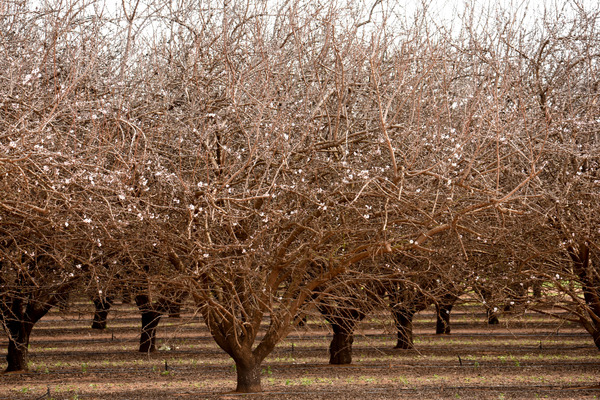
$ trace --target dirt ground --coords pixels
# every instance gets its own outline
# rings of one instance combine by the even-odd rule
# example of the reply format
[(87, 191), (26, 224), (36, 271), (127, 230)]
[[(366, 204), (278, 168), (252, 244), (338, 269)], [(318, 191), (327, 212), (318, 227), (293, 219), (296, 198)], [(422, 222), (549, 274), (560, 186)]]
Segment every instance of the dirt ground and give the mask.
[[(0, 374), (0, 399), (241, 399), (458, 399), (533, 399), (538, 398), (567, 399), (598, 398), (600, 394), (600, 353), (593, 344), (590, 336), (579, 327), (536, 314), (502, 316), (500, 325), (490, 326), (485, 323), (481, 308), (467, 306), (457, 307), (452, 315), (452, 335), (435, 335), (435, 322), (432, 309), (417, 315), (415, 322), (415, 350), (396, 350), (391, 320), (387, 314), (376, 315), (363, 323), (355, 339), (353, 364), (348, 366), (328, 366), (327, 348), (331, 335), (326, 324), (319, 318), (309, 320), (308, 326), (290, 334), (263, 363), (263, 393), (246, 395), (227, 393), (235, 387), (235, 370), (232, 360), (216, 346), (198, 317), (184, 314), (182, 319), (163, 318), (158, 333), (160, 350), (152, 354), (136, 353), (140, 321), (133, 307), (119, 304), (111, 313), (107, 330), (92, 330), (90, 308), (81, 306), (67, 313), (52, 312), (38, 323), (33, 331), (30, 348), (30, 374)], [(6, 336), (0, 339), (2, 360), (6, 354)]]

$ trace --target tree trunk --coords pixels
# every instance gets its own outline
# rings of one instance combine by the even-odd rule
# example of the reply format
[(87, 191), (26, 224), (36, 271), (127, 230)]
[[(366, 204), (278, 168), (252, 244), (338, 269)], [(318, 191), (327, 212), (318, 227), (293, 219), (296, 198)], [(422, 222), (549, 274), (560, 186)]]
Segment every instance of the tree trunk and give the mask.
[(597, 347), (599, 351), (600, 349), (600, 330), (598, 329), (594, 331), (592, 335), (594, 342), (594, 343)]
[(112, 299), (108, 298), (104, 299), (96, 298), (93, 301), (95, 307), (95, 311), (91, 328), (96, 329), (102, 330), (106, 328), (107, 324), (107, 318), (109, 310), (112, 304)]
[(156, 351), (156, 329), (160, 321), (161, 313), (157, 312), (151, 302), (149, 296), (145, 295), (137, 295), (135, 300), (141, 312), (141, 316), (142, 326), (141, 330), (139, 352), (147, 353)]
[(499, 324), (499, 320), (498, 316), (496, 312), (490, 308), (488, 308), (487, 311), (487, 320), (489, 325), (495, 325)]
[(9, 342), (8, 347), (8, 352), (6, 358), (8, 365), (5, 372), (23, 372), (28, 371), (28, 351), (30, 335), (33, 327), (33, 323), (10, 318), (6, 323), (6, 327), (8, 331), (8, 338)]
[(156, 351), (156, 329), (160, 321), (161, 314), (157, 312), (150, 310), (142, 311), (141, 318), (142, 322), (142, 326), (140, 338), (140, 343), (139, 352), (144, 352), (144, 353)]
[(24, 304), (23, 299), (13, 299), (10, 302), (10, 307), (2, 307), (2, 311), (4, 323), (7, 330), (9, 343), (6, 359), (8, 364), (5, 372), (28, 371), (28, 354), (30, 334), (35, 323), (45, 315), (57, 302), (57, 298), (54, 297), (44, 302), (28, 300), (27, 305), (23, 310)]
[(450, 313), (453, 307), (453, 304), (440, 304), (437, 308), (436, 334), (451, 334), (450, 317)]
[(533, 297), (536, 299), (540, 299), (542, 295), (542, 283), (539, 281), (535, 281), (532, 285), (532, 286)]
[(405, 309), (399, 309), (397, 308), (393, 310), (393, 313), (398, 334), (397, 333), (398, 338), (397, 345), (394, 347), (397, 349), (414, 349), (413, 336), (413, 323), (414, 311), (409, 310)]
[(237, 383), (236, 392), (241, 393), (257, 393), (262, 391), (261, 380), (261, 363), (254, 360), (238, 360), (236, 363)]
[(352, 364), (352, 354), (353, 334), (352, 330), (349, 331), (342, 326), (332, 323), (332, 326), (334, 334), (329, 348), (330, 356), (330, 364), (339, 365), (348, 364)]

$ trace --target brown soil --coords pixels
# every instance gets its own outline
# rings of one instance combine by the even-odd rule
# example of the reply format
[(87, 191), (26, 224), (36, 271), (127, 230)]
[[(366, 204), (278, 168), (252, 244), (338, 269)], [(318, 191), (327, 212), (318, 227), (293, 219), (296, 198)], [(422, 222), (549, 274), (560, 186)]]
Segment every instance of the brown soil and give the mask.
[[(435, 322), (431, 309), (416, 316), (415, 324), (416, 350), (394, 350), (395, 341), (391, 322), (385, 313), (363, 322), (355, 340), (354, 363), (348, 366), (328, 366), (327, 348), (331, 335), (326, 324), (318, 318), (309, 321), (308, 326), (289, 335), (263, 364), (263, 393), (248, 395), (227, 393), (235, 387), (235, 371), (231, 359), (217, 347), (198, 318), (187, 315), (180, 319), (163, 318), (158, 333), (160, 350), (152, 354), (136, 353), (140, 319), (132, 307), (119, 305), (112, 311), (106, 331), (91, 330), (91, 316), (88, 312), (51, 313), (35, 326), (30, 347), (31, 372), (26, 374), (5, 374), (0, 376), (0, 399), (241, 399), (433, 399), (444, 398), (483, 399), (538, 398), (575, 399), (600, 397), (600, 353), (593, 344), (590, 336), (579, 327), (535, 314), (502, 317), (500, 325), (486, 326), (480, 309), (465, 306), (457, 308), (452, 316), (452, 335), (433, 335)], [(6, 354), (6, 337), (1, 340), (1, 358)]]

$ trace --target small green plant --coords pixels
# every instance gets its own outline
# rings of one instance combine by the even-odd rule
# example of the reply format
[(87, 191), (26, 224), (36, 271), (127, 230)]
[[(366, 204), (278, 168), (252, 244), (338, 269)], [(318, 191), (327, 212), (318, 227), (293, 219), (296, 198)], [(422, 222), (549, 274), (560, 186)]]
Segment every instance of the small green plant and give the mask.
[(270, 366), (267, 366), (266, 371), (265, 369), (266, 374), (270, 376), (272, 375), (272, 371)]
[(84, 363), (86, 362), (82, 363), (81, 368), (83, 374), (87, 373), (88, 367), (88, 363)]
[(302, 378), (301, 379), (301, 384), (306, 386), (307, 385), (311, 385), (315, 382), (314, 381), (312, 378), (304, 377)]
[(169, 376), (171, 375), (171, 371), (167, 371), (169, 370), (165, 371), (162, 371), (161, 374), (163, 376)]

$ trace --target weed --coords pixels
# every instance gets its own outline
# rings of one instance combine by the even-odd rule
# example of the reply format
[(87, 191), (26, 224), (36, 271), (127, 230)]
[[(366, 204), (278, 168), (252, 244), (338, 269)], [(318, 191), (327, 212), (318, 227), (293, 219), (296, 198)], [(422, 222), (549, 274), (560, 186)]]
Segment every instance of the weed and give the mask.
[(312, 378), (304, 377), (302, 378), (301, 379), (301, 384), (306, 386), (307, 385), (312, 385), (314, 383), (314, 379)]
[(401, 376), (396, 378), (401, 384), (406, 386), (407, 384), (408, 386), (408, 379), (405, 377)]
[(82, 363), (81, 368), (83, 374), (87, 373), (88, 367), (88, 363), (84, 363), (86, 362)]
[(262, 370), (262, 374), (266, 374), (266, 375), (270, 376), (272, 375), (272, 371), (270, 366), (267, 366), (266, 370), (264, 367)]

